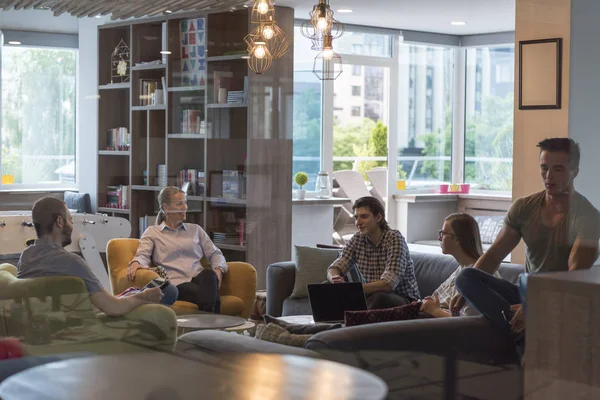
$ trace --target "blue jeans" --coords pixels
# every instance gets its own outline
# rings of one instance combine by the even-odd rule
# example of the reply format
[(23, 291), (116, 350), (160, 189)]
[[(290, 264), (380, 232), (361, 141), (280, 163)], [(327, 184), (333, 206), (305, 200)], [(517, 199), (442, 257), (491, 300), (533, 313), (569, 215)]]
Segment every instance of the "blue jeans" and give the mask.
[(162, 289), (163, 297), (159, 303), (167, 306), (170, 306), (177, 300), (179, 292), (176, 286), (170, 283), (166, 286), (166, 287)]
[(511, 305), (518, 304), (522, 302), (519, 291), (519, 287), (505, 280), (497, 278), (483, 271), (473, 268), (466, 268), (458, 274), (455, 283), (456, 287), (463, 297), (468, 302), (482, 314), (492, 321), (497, 327), (509, 334), (511, 334), (510, 323), (513, 313), (510, 309)]

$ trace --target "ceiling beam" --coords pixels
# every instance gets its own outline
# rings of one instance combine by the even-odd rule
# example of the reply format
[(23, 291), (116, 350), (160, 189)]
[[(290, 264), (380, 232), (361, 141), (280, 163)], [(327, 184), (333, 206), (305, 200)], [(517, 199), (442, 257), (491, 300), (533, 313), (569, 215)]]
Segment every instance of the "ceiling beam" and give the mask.
[(14, 7), (20, 0), (10, 0), (3, 2), (2, 10), (8, 10)]

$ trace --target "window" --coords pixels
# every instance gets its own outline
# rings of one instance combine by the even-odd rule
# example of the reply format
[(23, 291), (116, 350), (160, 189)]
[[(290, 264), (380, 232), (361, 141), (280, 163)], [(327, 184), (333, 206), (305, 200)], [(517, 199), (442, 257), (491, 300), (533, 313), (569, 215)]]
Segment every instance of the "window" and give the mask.
[[(336, 51), (341, 54), (347, 54), (381, 57), (392, 57), (392, 36), (379, 34), (365, 33), (346, 31), (341, 38), (335, 40), (334, 45)], [(360, 70), (360, 65), (355, 67)]]
[(2, 123), (0, 136), (2, 148), (0, 166), (2, 177), (2, 188), (6, 189), (8, 185), (19, 185), (23, 187), (74, 187), (76, 180), (75, 171), (76, 137), (75, 118), (76, 96), (76, 68), (77, 50), (40, 47), (3, 46), (1, 51), (2, 105)]
[[(333, 132), (333, 171), (344, 170), (355, 170), (363, 173), (373, 168), (387, 166), (387, 136), (389, 120), (389, 110), (388, 94), (390, 86), (390, 72), (388, 67), (365, 65), (360, 65), (365, 74), (364, 85), (360, 98), (344, 96), (344, 92), (348, 90), (348, 81), (352, 80), (352, 76), (342, 74), (334, 83), (334, 89), (336, 105), (346, 111), (335, 113)], [(353, 70), (356, 65), (343, 65), (344, 70)], [(368, 62), (367, 56), (364, 62)]]
[(406, 179), (408, 188), (417, 188), (451, 181), (452, 114), (454, 71), (453, 66), (454, 50), (450, 48), (407, 44), (402, 44), (400, 48), (399, 61), (399, 96), (397, 150), (398, 163), (397, 180)]
[(465, 182), (470, 183), (474, 189), (501, 191), (508, 192), (512, 190), (513, 125), (514, 71), (514, 44), (504, 46), (467, 49), (466, 99), (465, 118)]
[(311, 42), (300, 34), (300, 27), (295, 27), (294, 42), (294, 101), (293, 124), (293, 174), (302, 171), (308, 173), (309, 181), (305, 187), (314, 188), (316, 178), (321, 166), (321, 134), (322, 122), (321, 118), (322, 108), (322, 83), (313, 73), (313, 63), (316, 53), (311, 50)]
[(352, 68), (352, 75), (355, 76), (361, 76), (362, 74), (362, 67), (359, 65), (353, 65)]
[(361, 87), (359, 86), (352, 86), (352, 96), (361, 96)]

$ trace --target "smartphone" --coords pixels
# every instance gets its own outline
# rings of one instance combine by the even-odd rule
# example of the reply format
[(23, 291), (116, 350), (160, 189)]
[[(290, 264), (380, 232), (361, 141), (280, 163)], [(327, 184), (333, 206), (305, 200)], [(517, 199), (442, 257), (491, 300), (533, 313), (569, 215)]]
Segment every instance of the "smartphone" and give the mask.
[(164, 288), (169, 284), (169, 282), (165, 280), (159, 278), (155, 278), (143, 287), (142, 290), (144, 290), (150, 288), (158, 288), (162, 290)]

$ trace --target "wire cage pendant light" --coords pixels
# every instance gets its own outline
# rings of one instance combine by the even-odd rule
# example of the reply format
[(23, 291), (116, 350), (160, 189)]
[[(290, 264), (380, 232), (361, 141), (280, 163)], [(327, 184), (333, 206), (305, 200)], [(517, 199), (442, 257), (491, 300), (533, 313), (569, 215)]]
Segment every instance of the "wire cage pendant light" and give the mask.
[(275, 11), (274, 6), (272, 0), (255, 0), (252, 8), (251, 15), (251, 23), (256, 24), (267, 23), (273, 20)]
[(343, 71), (342, 57), (333, 50), (332, 42), (333, 40), (331, 35), (326, 35), (324, 39), (324, 43), (322, 51), (315, 57), (313, 64), (313, 73), (319, 80), (334, 80), (338, 78)]
[(334, 18), (334, 13), (331, 9), (328, 0), (319, 0), (319, 3), (315, 5), (309, 13), (310, 18), (301, 24), (301, 34), (312, 41), (312, 50), (321, 51), (323, 47), (325, 36), (330, 35), (333, 40), (340, 38), (343, 34), (345, 30), (344, 25)]

